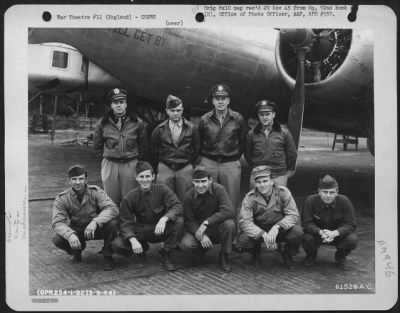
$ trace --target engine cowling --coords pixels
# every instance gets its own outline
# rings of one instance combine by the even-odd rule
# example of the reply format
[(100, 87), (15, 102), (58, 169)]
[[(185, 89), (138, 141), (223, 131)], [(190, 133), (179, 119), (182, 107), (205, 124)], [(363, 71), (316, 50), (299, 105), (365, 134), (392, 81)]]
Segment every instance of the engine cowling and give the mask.
[(305, 69), (305, 83), (307, 98), (316, 101), (325, 102), (327, 98), (334, 102), (343, 101), (349, 102), (349, 99), (357, 98), (373, 81), (373, 57), (372, 34), (366, 31), (364, 32), (348, 29), (337, 29), (333, 30), (319, 29), (291, 29), (280, 33), (276, 47), (276, 61), (279, 73), (288, 86), (293, 89), (295, 84), (297, 65), (296, 49), (303, 46), (310, 46), (310, 51), (306, 54)]

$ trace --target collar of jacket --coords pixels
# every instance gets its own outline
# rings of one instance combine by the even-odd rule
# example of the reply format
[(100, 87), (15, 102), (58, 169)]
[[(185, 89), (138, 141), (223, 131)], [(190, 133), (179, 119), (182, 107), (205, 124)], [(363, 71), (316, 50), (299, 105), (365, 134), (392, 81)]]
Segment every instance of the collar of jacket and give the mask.
[[(111, 108), (102, 118), (101, 120), (101, 124), (105, 124), (110, 118), (112, 120), (115, 116)], [(127, 111), (125, 116), (130, 118), (133, 121), (137, 122), (138, 120), (138, 118), (136, 114), (132, 113), (130, 113)]]
[(320, 200), (321, 208), (325, 208), (330, 207), (334, 209), (336, 208), (337, 196), (336, 197), (332, 203), (328, 205), (323, 202), (321, 198), (320, 196)]
[[(209, 193), (211, 195), (213, 195), (214, 191), (214, 183), (211, 183), (208, 189), (204, 194)], [(197, 191), (197, 190), (194, 186), (194, 199), (197, 199), (200, 195)]]
[[(168, 126), (169, 128), (169, 123), (170, 119), (168, 117), (168, 119), (164, 121), (159, 124), (161, 128), (162, 127)], [(182, 120), (182, 127), (188, 127), (188, 125), (189, 125), (187, 120), (186, 119), (182, 117), (181, 122)]]
[(272, 189), (272, 194), (271, 192), (269, 203), (267, 204), (264, 196), (255, 188), (253, 189), (255, 197), (254, 200), (255, 201), (265, 206), (267, 206), (267, 209), (273, 206), (277, 202), (279, 201), (279, 187), (275, 184), (273, 184)]
[[(89, 197), (88, 186), (86, 183), (84, 191), (82, 195), (82, 199), (81, 204), (83, 204)], [(70, 188), (70, 193), (71, 197), (75, 198), (78, 202), (78, 196), (79, 196), (77, 191), (75, 191), (71, 186)]]
[[(227, 112), (224, 118), (224, 121), (227, 120), (227, 117), (230, 118), (233, 116), (233, 112), (228, 106), (227, 111)], [(212, 113), (213, 111), (212, 115), (215, 119), (219, 121), (218, 118), (217, 114), (215, 109), (213, 109)]]
[[(282, 128), (279, 122), (275, 120), (274, 120), (271, 130), (272, 131), (281, 131)], [(254, 128), (254, 133), (258, 134), (262, 132), (262, 124), (259, 122)]]

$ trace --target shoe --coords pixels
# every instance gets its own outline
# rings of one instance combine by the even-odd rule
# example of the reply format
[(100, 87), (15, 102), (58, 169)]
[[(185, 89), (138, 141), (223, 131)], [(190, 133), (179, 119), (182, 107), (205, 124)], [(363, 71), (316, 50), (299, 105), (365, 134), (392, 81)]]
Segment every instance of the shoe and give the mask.
[(163, 248), (160, 252), (161, 255), (163, 260), (163, 265), (165, 269), (165, 270), (170, 271), (175, 271), (176, 269), (176, 268), (175, 264), (171, 261), (170, 254), (172, 252), (164, 250)]
[(73, 252), (72, 261), (74, 263), (78, 263), (82, 261), (82, 257), (81, 255), (82, 251), (80, 250), (76, 251)]
[(145, 261), (146, 259), (146, 253), (149, 249), (149, 246), (147, 242), (141, 242), (143, 252), (139, 254), (135, 254), (141, 259), (139, 260)]
[(303, 262), (306, 267), (311, 267), (315, 265), (315, 257), (310, 255), (307, 255)]
[(223, 253), (222, 251), (219, 255), (220, 264), (224, 272), (231, 272), (231, 267), (229, 263), (229, 260), (228, 253)]
[(233, 243), (232, 246), (232, 250), (237, 253), (243, 253), (243, 251), (242, 247), (237, 244), (238, 243)]
[(337, 251), (334, 257), (337, 264), (340, 269), (345, 270), (347, 269), (346, 262), (346, 256), (342, 254)]
[(290, 270), (294, 269), (295, 264), (291, 255), (285, 250), (281, 253), (284, 263), (284, 265)]
[(104, 256), (104, 269), (105, 271), (109, 271), (113, 269), (114, 265), (114, 262), (112, 256)]
[(251, 259), (250, 263), (253, 264), (261, 264), (261, 243), (259, 242), (257, 242), (255, 246), (251, 251)]
[(193, 253), (191, 256), (191, 266), (197, 266), (202, 265), (207, 263), (206, 260), (205, 256), (206, 250), (202, 248), (197, 252)]

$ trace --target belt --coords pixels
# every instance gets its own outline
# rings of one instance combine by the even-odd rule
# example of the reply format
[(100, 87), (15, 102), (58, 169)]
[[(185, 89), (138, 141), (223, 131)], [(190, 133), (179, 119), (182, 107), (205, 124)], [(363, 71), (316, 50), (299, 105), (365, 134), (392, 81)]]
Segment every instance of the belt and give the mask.
[(136, 157), (134, 158), (122, 158), (124, 159), (112, 158), (106, 157), (107, 160), (117, 163), (128, 163), (132, 161), (137, 159)]
[(159, 161), (171, 169), (175, 171), (179, 170), (185, 167), (189, 164), (191, 163), (189, 162), (185, 163), (181, 164), (183, 163), (170, 163), (163, 161)]
[(210, 159), (218, 163), (223, 163), (237, 161), (241, 158), (237, 156), (216, 156), (208, 155), (204, 155), (202, 156)]

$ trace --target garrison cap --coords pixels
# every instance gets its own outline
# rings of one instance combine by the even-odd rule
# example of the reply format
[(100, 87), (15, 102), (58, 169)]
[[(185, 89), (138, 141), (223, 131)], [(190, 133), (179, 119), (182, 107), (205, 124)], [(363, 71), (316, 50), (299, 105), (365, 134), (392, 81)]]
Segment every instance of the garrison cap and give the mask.
[(327, 189), (338, 188), (338, 184), (335, 178), (329, 174), (325, 174), (319, 181), (319, 189)]
[(136, 168), (136, 175), (138, 175), (142, 172), (147, 170), (151, 170), (154, 173), (153, 167), (147, 162), (145, 161), (137, 161)]
[(260, 177), (267, 177), (265, 176), (271, 177), (271, 168), (268, 166), (257, 166), (252, 170), (252, 174), (255, 180)]
[(276, 111), (276, 105), (274, 102), (267, 100), (262, 100), (258, 102), (257, 102), (255, 106), (257, 113), (261, 112), (262, 111)]
[(193, 179), (200, 179), (211, 176), (210, 175), (210, 174), (204, 166), (200, 165), (196, 167), (193, 172)]
[(182, 104), (184, 104), (183, 103), (181, 99), (177, 97), (172, 95), (168, 95), (166, 102), (166, 109), (171, 109), (176, 107)]
[(68, 176), (69, 178), (73, 177), (80, 176), (83, 174), (85, 174), (85, 176), (87, 176), (87, 172), (86, 168), (79, 164), (74, 164), (76, 165), (72, 165), (68, 170)]
[(215, 96), (223, 96), (230, 97), (232, 93), (230, 88), (227, 85), (223, 84), (217, 84), (212, 87), (211, 88), (209, 92), (209, 97), (211, 98)]
[(111, 102), (112, 100), (121, 99), (126, 99), (128, 94), (126, 90), (125, 89), (115, 88), (111, 90), (110, 90), (107, 95), (107, 99)]

